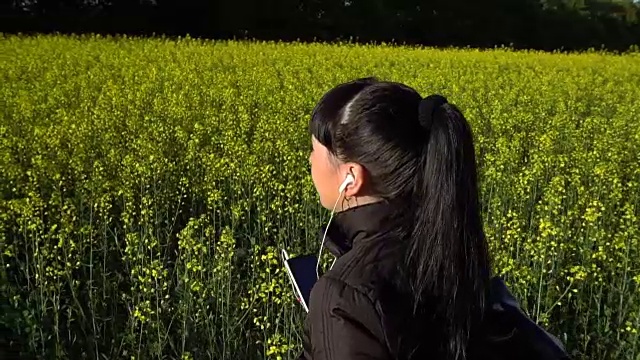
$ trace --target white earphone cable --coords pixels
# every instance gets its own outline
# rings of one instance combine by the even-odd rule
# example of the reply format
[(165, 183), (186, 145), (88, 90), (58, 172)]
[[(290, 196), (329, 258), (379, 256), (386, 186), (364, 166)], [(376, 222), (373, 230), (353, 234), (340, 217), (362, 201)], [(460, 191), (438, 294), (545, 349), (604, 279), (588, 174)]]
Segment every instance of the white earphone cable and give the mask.
[[(325, 229), (320, 248), (317, 261), (316, 269), (316, 273), (318, 280), (320, 276), (319, 273), (319, 268), (321, 260), (322, 252), (326, 236), (333, 217), (338, 203), (342, 197), (342, 191), (341, 191), (339, 196), (335, 203), (334, 207), (333, 208), (328, 222)], [(334, 259), (334, 263), (338, 259)], [(332, 263), (331, 268), (333, 265)]]

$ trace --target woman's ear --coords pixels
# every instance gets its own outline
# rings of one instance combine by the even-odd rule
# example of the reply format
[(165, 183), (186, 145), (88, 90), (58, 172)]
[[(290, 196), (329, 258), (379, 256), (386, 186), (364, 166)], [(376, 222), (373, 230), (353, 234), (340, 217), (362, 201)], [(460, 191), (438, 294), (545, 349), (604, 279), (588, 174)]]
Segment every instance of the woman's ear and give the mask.
[(346, 198), (357, 197), (365, 195), (363, 192), (366, 179), (366, 175), (364, 169), (361, 165), (353, 163), (348, 163), (343, 165), (344, 166), (345, 180), (347, 179), (348, 175), (352, 176), (351, 182), (347, 184), (344, 190), (344, 195)]

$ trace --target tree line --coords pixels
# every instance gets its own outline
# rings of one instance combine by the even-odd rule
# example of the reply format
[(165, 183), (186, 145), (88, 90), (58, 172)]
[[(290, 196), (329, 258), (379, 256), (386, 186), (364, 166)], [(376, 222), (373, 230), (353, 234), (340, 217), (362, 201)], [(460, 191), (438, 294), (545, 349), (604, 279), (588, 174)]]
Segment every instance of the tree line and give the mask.
[(164, 34), (169, 36), (186, 35), (217, 39), (244, 38), (271, 40), (329, 41), (348, 40), (367, 42), (390, 42), (436, 46), (466, 46), (479, 47), (510, 46), (516, 48), (551, 50), (561, 49), (574, 50), (593, 48), (624, 51), (640, 43), (640, 3), (636, 0), (273, 0), (234, 0), (230, 1), (208, 0), (1, 0), (0, 5), (0, 31), (7, 33), (88, 33), (141, 35)]

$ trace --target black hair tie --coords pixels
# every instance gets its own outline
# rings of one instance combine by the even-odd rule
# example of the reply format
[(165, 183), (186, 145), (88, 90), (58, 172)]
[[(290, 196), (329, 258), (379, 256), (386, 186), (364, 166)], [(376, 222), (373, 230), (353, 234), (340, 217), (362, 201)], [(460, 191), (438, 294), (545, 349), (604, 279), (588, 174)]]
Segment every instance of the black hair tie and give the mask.
[(447, 99), (440, 95), (431, 95), (421, 100), (419, 106), (418, 119), (420, 124), (426, 131), (430, 131), (433, 121), (433, 116), (436, 110), (443, 105), (448, 103)]

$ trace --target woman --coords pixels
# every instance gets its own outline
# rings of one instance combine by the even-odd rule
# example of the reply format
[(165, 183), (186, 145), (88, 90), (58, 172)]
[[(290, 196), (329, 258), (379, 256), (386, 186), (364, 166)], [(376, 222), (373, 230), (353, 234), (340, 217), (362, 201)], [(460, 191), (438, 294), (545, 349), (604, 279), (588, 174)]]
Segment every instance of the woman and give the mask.
[[(414, 90), (402, 84), (365, 78), (339, 85), (324, 95), (314, 110), (310, 124), (313, 150), (310, 155), (312, 177), (323, 207), (337, 212), (323, 238), (323, 245), (337, 258), (329, 271), (322, 275), (312, 290), (305, 329), (303, 359), (315, 360), (386, 359), (463, 359), (500, 358), (487, 339), (491, 336), (513, 331), (513, 324), (498, 321), (488, 310), (491, 267), (480, 215), (475, 155), (470, 127), (460, 111), (442, 96), (434, 95), (424, 99)], [(516, 354), (504, 354), (506, 359)]]

